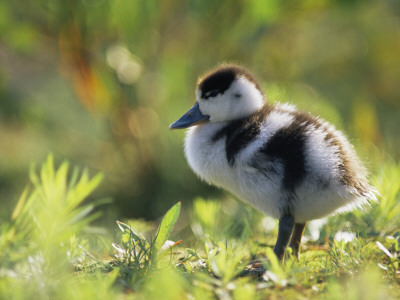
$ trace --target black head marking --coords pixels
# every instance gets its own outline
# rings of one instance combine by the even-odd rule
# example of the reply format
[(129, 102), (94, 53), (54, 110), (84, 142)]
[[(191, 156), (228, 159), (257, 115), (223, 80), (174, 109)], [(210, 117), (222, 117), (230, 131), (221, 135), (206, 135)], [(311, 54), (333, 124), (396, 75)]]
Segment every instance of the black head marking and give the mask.
[(209, 75), (203, 80), (199, 83), (199, 88), (201, 92), (201, 96), (203, 99), (207, 99), (210, 97), (214, 97), (218, 94), (222, 94), (229, 88), (231, 84), (236, 78), (236, 74), (233, 69), (229, 68), (222, 68), (217, 70)]
[(226, 65), (228, 66), (223, 66), (216, 69), (207, 74), (199, 81), (198, 88), (201, 92), (201, 97), (204, 99), (217, 96), (219, 94), (223, 94), (231, 85), (234, 80), (240, 77), (244, 77), (255, 85), (258, 90), (262, 93), (261, 89), (253, 76), (245, 69), (241, 67), (232, 65)]

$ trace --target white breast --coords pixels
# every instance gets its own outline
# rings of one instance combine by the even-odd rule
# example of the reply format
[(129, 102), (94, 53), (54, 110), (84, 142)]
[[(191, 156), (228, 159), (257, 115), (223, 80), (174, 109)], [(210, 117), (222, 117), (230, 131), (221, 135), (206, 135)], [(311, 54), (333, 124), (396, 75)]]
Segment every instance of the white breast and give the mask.
[(292, 117), (286, 112), (281, 112), (275, 111), (270, 114), (263, 124), (262, 129), (258, 137), (251, 143), (238, 155), (234, 166), (229, 165), (226, 154), (226, 137), (222, 138), (215, 142), (212, 141), (212, 137), (223, 127), (227, 125), (227, 122), (209, 123), (199, 126), (192, 127), (188, 131), (185, 143), (185, 152), (189, 165), (199, 177), (209, 183), (225, 189), (229, 191), (244, 201), (247, 202), (264, 213), (276, 218), (281, 216), (282, 207), (286, 204), (283, 200), (279, 202), (279, 197), (283, 168), (279, 161), (261, 162), (259, 163), (269, 164), (278, 171), (278, 174), (271, 176), (266, 180), (265, 176), (256, 169), (249, 166), (249, 161), (262, 146), (274, 133), (280, 129), (290, 125), (292, 121)]
[(215, 142), (211, 141), (212, 136), (226, 124), (225, 122), (220, 122), (218, 123), (209, 123), (199, 126), (194, 126), (188, 130), (185, 142), (185, 152), (189, 165), (196, 174), (202, 179), (211, 184), (224, 188), (233, 185), (237, 180), (237, 176), (232, 170), (227, 161), (225, 146), (225, 139), (221, 139)]

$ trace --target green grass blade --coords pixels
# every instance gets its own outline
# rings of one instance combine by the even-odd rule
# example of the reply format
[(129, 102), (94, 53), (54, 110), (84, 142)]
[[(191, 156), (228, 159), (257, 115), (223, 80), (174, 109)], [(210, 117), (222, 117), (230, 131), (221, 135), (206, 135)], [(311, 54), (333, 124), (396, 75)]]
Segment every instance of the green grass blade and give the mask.
[(157, 235), (155, 242), (155, 248), (158, 252), (166, 241), (176, 222), (178, 218), (180, 211), (181, 206), (181, 202), (178, 202), (166, 213), (159, 227)]
[(24, 206), (25, 206), (27, 197), (28, 195), (29, 189), (27, 188), (25, 188), (17, 203), (17, 204), (14, 209), (12, 213), (11, 218), (13, 220), (17, 219), (18, 215), (19, 217), (22, 211)]
[(127, 231), (133, 239), (137, 240), (141, 240), (141, 239), (137, 233), (128, 225), (122, 222), (117, 220), (116, 222), (118, 226), (121, 230), (123, 232)]

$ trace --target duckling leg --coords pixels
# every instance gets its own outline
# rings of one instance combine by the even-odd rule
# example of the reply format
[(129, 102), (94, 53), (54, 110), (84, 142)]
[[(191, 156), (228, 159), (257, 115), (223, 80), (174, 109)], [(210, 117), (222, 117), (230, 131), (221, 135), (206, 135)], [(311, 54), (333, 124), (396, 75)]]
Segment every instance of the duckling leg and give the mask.
[(273, 250), (276, 255), (280, 261), (283, 261), (285, 253), (285, 251), (289, 243), (290, 238), (291, 238), (294, 227), (295, 221), (293, 216), (289, 214), (283, 216), (279, 219), (279, 223), (278, 236), (277, 241)]
[(300, 258), (299, 249), (301, 242), (302, 237), (305, 229), (306, 223), (306, 222), (302, 223), (295, 223), (293, 233), (290, 242), (289, 247), (293, 249), (293, 253), (295, 257), (299, 260)]

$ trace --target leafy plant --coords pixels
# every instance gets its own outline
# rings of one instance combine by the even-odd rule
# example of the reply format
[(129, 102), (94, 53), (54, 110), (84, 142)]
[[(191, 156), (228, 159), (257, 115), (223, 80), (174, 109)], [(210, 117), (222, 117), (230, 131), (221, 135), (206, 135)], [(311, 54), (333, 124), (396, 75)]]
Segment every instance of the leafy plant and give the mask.
[(82, 171), (75, 167), (69, 176), (69, 163), (64, 161), (58, 169), (54, 168), (53, 156), (49, 155), (37, 174), (33, 166), (30, 171), (30, 177), (31, 185), (24, 190), (12, 214), (10, 223), (3, 224), (0, 242), (0, 265), (2, 271), (11, 274), (15, 272), (23, 283), (25, 277), (30, 279), (27, 285), (34, 291), (41, 291), (41, 293), (54, 292), (54, 278), (62, 278), (68, 263), (68, 245), (71, 238), (83, 232), (87, 227), (89, 223), (100, 216), (101, 212), (92, 213), (94, 208), (105, 201), (83, 203), (87, 198), (100, 183), (102, 178), (101, 173), (90, 179), (87, 169)]
[(134, 283), (143, 277), (156, 267), (166, 250), (178, 245), (181, 241), (175, 242), (168, 241), (168, 238), (178, 218), (180, 212), (181, 204), (179, 201), (165, 214), (158, 228), (155, 238), (146, 239), (141, 233), (137, 233), (128, 225), (122, 222), (117, 221), (118, 226), (122, 232), (121, 241), (121, 246), (114, 244), (112, 245), (116, 251), (116, 264), (120, 269), (127, 283), (132, 282)]

